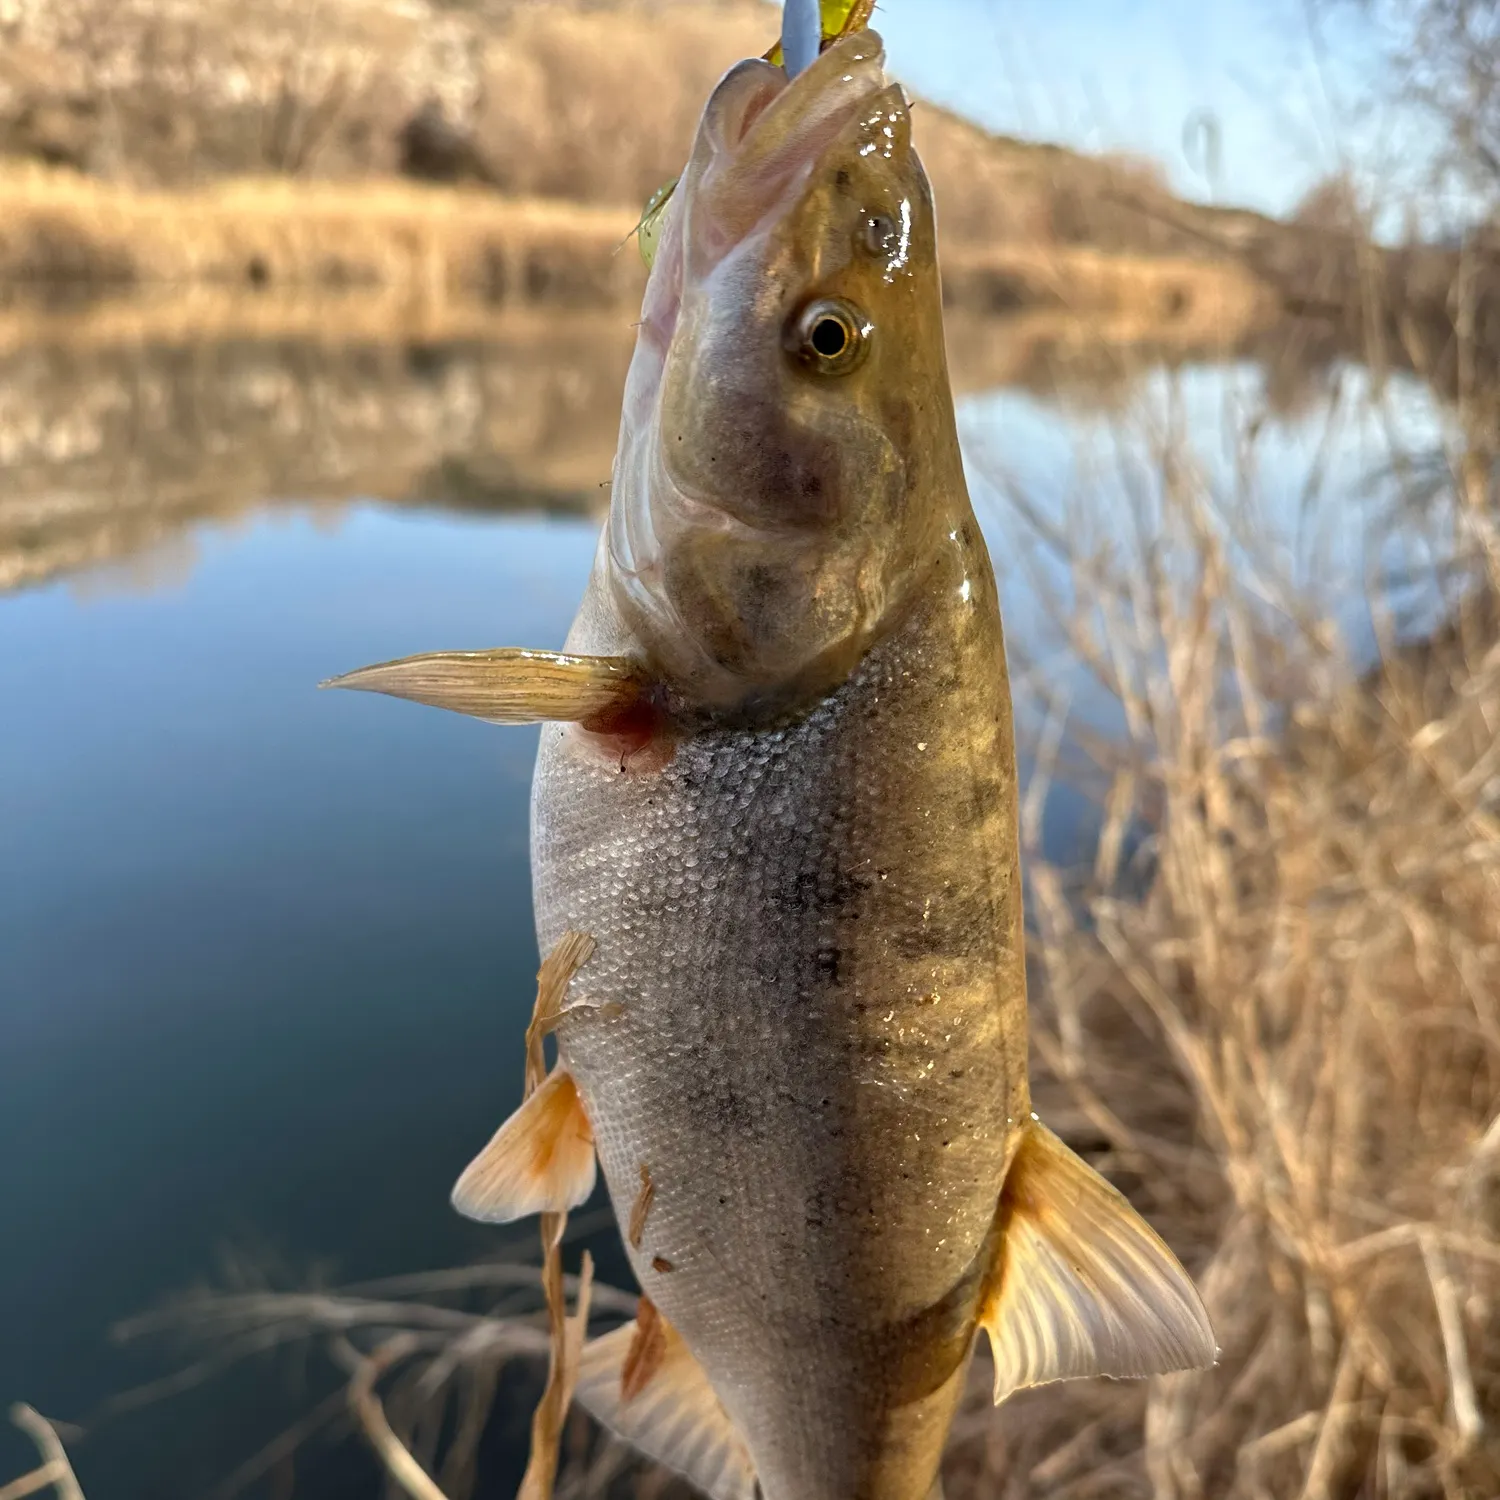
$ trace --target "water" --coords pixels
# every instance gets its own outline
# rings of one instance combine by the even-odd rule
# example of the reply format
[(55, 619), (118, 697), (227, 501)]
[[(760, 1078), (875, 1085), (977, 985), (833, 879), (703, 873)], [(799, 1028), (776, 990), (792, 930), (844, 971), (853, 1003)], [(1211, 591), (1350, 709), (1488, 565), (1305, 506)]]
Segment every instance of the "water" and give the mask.
[(10, 728), (0, 743), (0, 948), (5, 960), (5, 1047), (0, 1056), (0, 1188), (11, 1229), (0, 1252), (0, 1387), (53, 1413), (74, 1414), (108, 1393), (99, 1337), (113, 1318), (212, 1269), (219, 1245), (263, 1241), (298, 1264), (331, 1257), (345, 1276), (461, 1260), (484, 1251), (488, 1237), (448, 1211), (447, 1186), (519, 1095), (521, 1036), (536, 965), (526, 858), (526, 798), (536, 731), (504, 731), (378, 699), (315, 692), (320, 677), (412, 646), (562, 639), (587, 570), (593, 537), (587, 524), (515, 519), (492, 525), (357, 507), (332, 531), (299, 516), (267, 516), (239, 535), (208, 535), (191, 577), (153, 592), (80, 595), (65, 582), (9, 598), (0, 609), (0, 693)]
[[(445, 1201), (455, 1174), (519, 1098), (522, 1035), (537, 961), (529, 904), (527, 794), (536, 731), (502, 730), (384, 699), (314, 691), (323, 676), (422, 648), (560, 644), (585, 583), (622, 359), (617, 331), (601, 376), (598, 338), (529, 337), (479, 350), (290, 351), (256, 344), (147, 352), (29, 351), (0, 403), (0, 574), (14, 590), (0, 597), (0, 1195), (0, 1396), (71, 1418), (172, 1360), (111, 1348), (108, 1325), (171, 1291), (214, 1276), (226, 1249), (289, 1280), (359, 1278), (461, 1262), (496, 1249), (496, 1236), (453, 1215)], [(95, 1499), (198, 1496), (302, 1401), (280, 1367), (181, 1423), (157, 1411), (106, 1424), (77, 1449), (78, 1469)], [(1110, 439), (1112, 418), (1011, 391), (969, 401), (962, 419), (977, 478), (998, 473), (997, 454), (1037, 493), (1060, 497), (1100, 477), (1078, 457)], [(1037, 622), (1020, 543), (992, 492), (981, 509), (998, 562), (1013, 641)], [(1047, 843), (1063, 857), (1087, 838), (1088, 811), (1065, 798), (1052, 806)], [(1288, 423), (1278, 486), (1288, 492), (1316, 431)], [(1220, 399), (1243, 371), (1193, 374), (1199, 401)], [(26, 1467), (28, 1449), (0, 1437), (0, 1480)], [(1350, 487), (1369, 465), (1347, 440), (1338, 449)]]

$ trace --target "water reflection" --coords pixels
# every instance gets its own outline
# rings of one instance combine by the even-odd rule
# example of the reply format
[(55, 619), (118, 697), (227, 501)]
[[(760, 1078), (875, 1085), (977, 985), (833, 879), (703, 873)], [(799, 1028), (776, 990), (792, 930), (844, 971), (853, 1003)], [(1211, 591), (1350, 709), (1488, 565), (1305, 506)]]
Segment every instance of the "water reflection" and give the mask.
[[(328, 672), (423, 644), (499, 640), (561, 641), (590, 561), (594, 535), (587, 524), (514, 520), (489, 524), (354, 506), (335, 530), (296, 516), (269, 517), (238, 534), (206, 533), (193, 575), (168, 590), (80, 599), (61, 585), (29, 590), (0, 603), (0, 989), (0, 1190), (10, 1231), (0, 1239), (0, 1399), (24, 1396), (52, 1414), (78, 1416), (141, 1372), (106, 1346), (109, 1322), (212, 1271), (221, 1244), (271, 1247), (302, 1277), (319, 1260), (352, 1277), (469, 1258), (494, 1244), (445, 1205), (450, 1179), (517, 1098), (534, 957), (526, 852), (527, 794), (535, 731), (497, 731), (454, 717), (314, 690)], [(254, 1444), (221, 1419), (216, 1441), (173, 1442), (149, 1493), (200, 1495)], [(119, 1444), (142, 1430), (135, 1418), (80, 1448), (79, 1467), (95, 1494), (128, 1494)]]
[(0, 360), (0, 589), (23, 586), (158, 548), (198, 522), (226, 522), (264, 505), (292, 501), (328, 508), (362, 495), (405, 505), (577, 512), (597, 505), (612, 455), (631, 332), (616, 325), (559, 318), (542, 327), (518, 325), (483, 343), (379, 345), (256, 340), (95, 348), (57, 345), (15, 350)]
[[(143, 556), (150, 561), (117, 574), (116, 583), (174, 576), (190, 564), (192, 530), (205, 521), (222, 525), (261, 507), (295, 502), (327, 513), (360, 496), (410, 507), (593, 514), (604, 506), (634, 330), (623, 319), (571, 314), (474, 316), (472, 331), (458, 318), (393, 330), (342, 304), (311, 302), (286, 306), (233, 303), (183, 319), (175, 307), (96, 311), (30, 331), (49, 337), (38, 343), (0, 322), (0, 592)], [(948, 335), (955, 388), (962, 395), (1003, 388), (1029, 393), (1069, 416), (1119, 412), (1152, 370), (1231, 352), (1133, 324), (1040, 314), (1006, 319), (955, 318)]]

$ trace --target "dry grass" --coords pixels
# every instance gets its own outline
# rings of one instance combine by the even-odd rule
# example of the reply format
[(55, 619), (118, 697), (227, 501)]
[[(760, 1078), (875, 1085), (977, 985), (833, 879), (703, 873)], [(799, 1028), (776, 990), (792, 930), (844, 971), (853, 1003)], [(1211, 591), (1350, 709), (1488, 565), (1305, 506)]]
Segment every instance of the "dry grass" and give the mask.
[[(234, 297), (237, 321), (266, 324), (271, 308), (312, 291), (341, 295), (363, 325), (448, 325), (515, 305), (634, 310), (645, 278), (629, 236), (639, 209), (542, 198), (509, 198), (480, 190), (389, 180), (352, 184), (284, 177), (230, 178), (196, 190), (133, 189), (58, 169), (31, 167), (0, 171), (0, 338), (17, 324), (25, 335), (71, 336), (72, 324), (121, 321), (123, 299), (172, 288), (184, 300)], [(1262, 282), (1231, 260), (1003, 239), (983, 245), (956, 247), (944, 260), (944, 295), (949, 307), (979, 316), (1042, 312), (1109, 321), (1093, 337), (1111, 343), (1165, 335), (1205, 352), (1231, 346), (1268, 327), (1280, 316), (1280, 303)]]
[[(1500, 696), (1494, 495), (1466, 458), (1485, 436), (1471, 431), (1448, 457), (1454, 526), (1441, 555), (1462, 558), (1470, 592), (1438, 647), (1399, 644), (1377, 590), (1383, 662), (1362, 675), (1319, 599), (1278, 573), (1273, 549), (1253, 546), (1253, 442), (1236, 431), (1240, 463), (1226, 496), (1194, 463), (1190, 436), (1169, 426), (1151, 436), (1159, 464), (1116, 496), (1043, 531), (1071, 576), (1055, 617), (1069, 648), (1119, 706), (1127, 732), (1067, 775), (1099, 789), (1106, 822), (1092, 872), (1053, 869), (1033, 847), (1025, 869), (1035, 905), (1034, 1063), (1040, 1109), (1125, 1186), (1197, 1271), (1222, 1344), (1219, 1368), (1139, 1387), (1050, 1388), (992, 1413), (978, 1384), (950, 1450), (949, 1500), (1024, 1496), (1285, 1497), (1488, 1497), (1500, 1486), (1500, 833), (1495, 732)], [(1143, 849), (1127, 861), (1131, 830), (1150, 830)]]
[(522, 305), (622, 306), (638, 300), (643, 276), (637, 255), (620, 251), (638, 211), (555, 201), (507, 199), (478, 191), (402, 182), (352, 185), (272, 177), (228, 180), (199, 190), (142, 191), (119, 187), (62, 170), (34, 168), (0, 173), (0, 282), (22, 303), (153, 285), (234, 287), (250, 291), (303, 287), (397, 291), (432, 308), (453, 300)]
[(958, 248), (942, 259), (945, 303), (979, 313), (1062, 312), (1087, 321), (1101, 341), (1129, 344), (1151, 338), (1179, 338), (1205, 352), (1229, 347), (1276, 321), (1280, 307), (1266, 286), (1236, 262), (1179, 256), (1158, 256), (1065, 245), (1003, 243), (978, 249)]
[(32, 1408), (21, 1403), (11, 1407), (11, 1421), (31, 1439), (37, 1449), (41, 1461), (37, 1467), (13, 1481), (0, 1487), (0, 1500), (17, 1500), (50, 1489), (58, 1500), (84, 1500), (57, 1429)]
[[(406, 1485), (409, 1494), (464, 1500), (474, 1492), (481, 1444), (504, 1372), (517, 1363), (541, 1367), (552, 1345), (541, 1269), (531, 1264), (499, 1262), (318, 1292), (279, 1292), (263, 1288), (184, 1297), (159, 1311), (130, 1321), (116, 1331), (122, 1339), (187, 1333), (211, 1352), (166, 1379), (124, 1394), (111, 1404), (108, 1415), (118, 1418), (145, 1403), (168, 1398), (239, 1363), (307, 1344), (318, 1350), (350, 1380), (228, 1474), (207, 1500), (231, 1500), (248, 1492), (314, 1435), (358, 1426), (393, 1475), (424, 1475)], [(562, 1496), (603, 1493), (583, 1480), (579, 1462), (594, 1473), (625, 1467), (625, 1455), (588, 1442), (581, 1419), (575, 1419), (557, 1492)], [(590, 1299), (593, 1310), (615, 1321), (635, 1314), (635, 1295), (596, 1286)], [(584, 1292), (580, 1278), (562, 1277), (561, 1289), (571, 1304)]]

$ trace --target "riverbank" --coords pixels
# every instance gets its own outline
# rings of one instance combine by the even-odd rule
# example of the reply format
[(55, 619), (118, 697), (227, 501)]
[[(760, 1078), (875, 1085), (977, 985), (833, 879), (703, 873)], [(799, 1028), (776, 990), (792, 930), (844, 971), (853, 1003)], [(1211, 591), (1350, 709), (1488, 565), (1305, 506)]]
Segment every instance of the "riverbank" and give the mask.
[[(631, 207), (500, 196), (480, 189), (391, 180), (355, 184), (275, 177), (227, 179), (196, 189), (136, 189), (52, 167), (0, 170), (0, 342), (54, 332), (123, 298), (184, 298), (206, 288), (224, 317), (227, 293), (243, 294), (234, 316), (254, 320), (258, 297), (339, 293), (361, 323), (409, 315), (442, 329), (448, 308), (456, 319), (504, 308), (635, 309), (645, 278), (631, 234), (639, 212)], [(1105, 317), (1128, 315), (1143, 328), (1177, 327), (1199, 344), (1232, 343), (1274, 322), (1276, 302), (1252, 275), (1232, 262), (1018, 242), (979, 246), (956, 244), (944, 262), (945, 301), (951, 308), (989, 317), (1042, 308)]]
[[(325, 0), (310, 17), (286, 0), (244, 11), (221, 0), (181, 7), (155, 0), (17, 0), (0, 17), (0, 303), (21, 311), (149, 288), (349, 289), (435, 304), (449, 297), (504, 307), (632, 308), (643, 276), (629, 236), (647, 196), (680, 169), (705, 94), (734, 59), (761, 51), (775, 32), (775, 9), (751, 0), (538, 1), (453, 7), (434, 0)], [(941, 249), (950, 306), (985, 315), (1044, 309), (1192, 325), (1194, 339), (1232, 343), (1293, 313), (1285, 282), (1284, 226), (1253, 213), (1180, 201), (1151, 163), (1000, 137), (928, 101), (916, 101), (917, 138), (940, 205)]]

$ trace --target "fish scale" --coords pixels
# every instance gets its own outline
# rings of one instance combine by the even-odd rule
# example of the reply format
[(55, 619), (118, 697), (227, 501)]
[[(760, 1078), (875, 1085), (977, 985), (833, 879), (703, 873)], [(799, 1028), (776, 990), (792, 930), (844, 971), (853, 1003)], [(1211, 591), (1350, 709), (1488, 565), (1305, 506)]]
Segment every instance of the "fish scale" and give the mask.
[[(829, 1401), (856, 1381), (874, 1421), (896, 1393), (883, 1394), (894, 1330), (947, 1296), (976, 1259), (994, 1216), (997, 1188), (1028, 1111), (1013, 797), (995, 796), (959, 829), (930, 815), (944, 801), (971, 802), (975, 786), (1013, 787), (1014, 767), (1001, 637), (986, 560), (954, 541), (942, 585), (839, 691), (794, 725), (700, 735), (649, 781), (623, 775), (570, 730), (550, 729), (540, 751), (533, 806), (538, 935), (545, 952), (569, 927), (592, 934), (600, 956), (576, 982), (580, 1003), (558, 1033), (561, 1060), (577, 1080), (617, 1206), (632, 1202), (644, 1161), (655, 1190), (641, 1247), (629, 1252), (642, 1287), (705, 1361), (737, 1376), (721, 1393), (765, 1470), (777, 1451), (801, 1473), (836, 1429), (858, 1455), (879, 1449), (846, 1409), (829, 1428), (821, 1399), (787, 1402), (775, 1375), (789, 1353)], [(840, 1487), (787, 1493), (863, 1494), (853, 1455), (839, 1462)], [(722, 883), (705, 885), (703, 853), (724, 850)], [(608, 645), (584, 628), (568, 644), (584, 653)], [(933, 663), (957, 658), (973, 668), (953, 676)], [(605, 1020), (590, 1009), (614, 1003), (621, 1011)], [(653, 1271), (658, 1254), (676, 1269)]]

